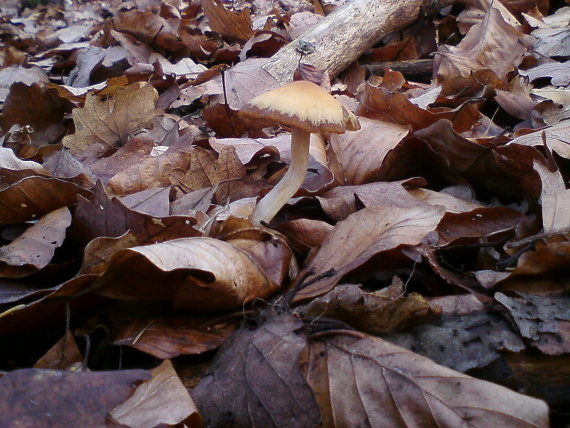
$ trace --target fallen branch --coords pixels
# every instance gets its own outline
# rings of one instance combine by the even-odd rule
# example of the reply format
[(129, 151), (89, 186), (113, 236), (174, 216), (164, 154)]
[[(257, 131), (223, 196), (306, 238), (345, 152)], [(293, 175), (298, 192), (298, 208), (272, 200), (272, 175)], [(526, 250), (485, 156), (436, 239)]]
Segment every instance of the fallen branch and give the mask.
[(302, 62), (326, 70), (332, 75), (336, 75), (357, 59), (364, 51), (378, 42), (388, 35), (406, 28), (422, 16), (428, 5), (431, 10), (438, 10), (455, 2), (458, 0), (435, 0), (431, 2), (424, 0), (354, 0), (334, 12), (283, 48), (273, 56), (272, 61), (266, 64), (263, 68), (282, 84), (290, 81), (302, 55)]

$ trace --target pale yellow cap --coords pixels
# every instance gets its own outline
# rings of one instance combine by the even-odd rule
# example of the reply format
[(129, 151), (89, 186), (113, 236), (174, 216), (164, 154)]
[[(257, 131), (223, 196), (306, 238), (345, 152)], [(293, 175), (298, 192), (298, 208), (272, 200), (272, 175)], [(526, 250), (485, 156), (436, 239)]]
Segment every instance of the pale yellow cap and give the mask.
[(240, 114), (250, 118), (270, 120), (289, 126), (299, 128), (311, 133), (343, 133), (347, 130), (354, 131), (360, 129), (360, 125), (355, 115), (348, 110), (345, 106), (316, 84), (306, 81), (295, 81), (260, 95), (252, 99), (240, 110)]

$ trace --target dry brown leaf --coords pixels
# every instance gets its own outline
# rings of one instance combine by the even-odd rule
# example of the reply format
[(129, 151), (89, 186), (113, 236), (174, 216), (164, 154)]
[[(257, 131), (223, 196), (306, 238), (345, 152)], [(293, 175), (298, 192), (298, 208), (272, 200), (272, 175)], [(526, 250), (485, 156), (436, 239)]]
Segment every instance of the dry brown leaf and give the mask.
[(40, 218), (38, 222), (31, 226), (21, 235), (9, 244), (0, 248), (0, 276), (11, 278), (22, 278), (28, 276), (49, 264), (53, 257), (55, 250), (62, 245), (66, 235), (66, 231), (70, 224), (72, 219), (71, 214), (67, 207), (63, 207)]
[(220, 314), (190, 314), (186, 312), (173, 312), (171, 305), (167, 302), (115, 301), (106, 306), (79, 328), (75, 333), (80, 336), (84, 334), (90, 334), (98, 328), (103, 327), (108, 331), (108, 341), (115, 345), (131, 347), (160, 359), (170, 359), (182, 355), (198, 355), (217, 349), (238, 328), (239, 320), (231, 317), (224, 320), (217, 320)]
[(124, 425), (139, 428), (152, 428), (163, 424), (168, 425), (174, 425), (184, 422), (188, 428), (198, 428), (202, 426), (201, 418), (188, 392), (180, 380), (170, 361), (168, 360), (150, 371), (152, 378), (140, 385), (129, 399), (112, 410), (109, 415), (116, 421)]
[(391, 206), (403, 208), (411, 208), (425, 205), (423, 202), (419, 201), (408, 193), (405, 187), (413, 187), (427, 184), (424, 179), (410, 179), (396, 182), (377, 182), (366, 184), (351, 186), (339, 186), (322, 194), (318, 199), (325, 213), (335, 221), (343, 220), (351, 214), (357, 211), (359, 206), (372, 207), (387, 207)]
[(508, 145), (512, 145), (514, 144), (535, 147), (541, 147), (544, 145), (543, 140), (543, 133), (544, 133), (548, 147), (566, 159), (570, 159), (570, 121), (566, 120), (558, 123), (548, 128), (519, 136), (510, 142)]
[(375, 207), (365, 208), (351, 215), (347, 219), (336, 224), (319, 249), (304, 268), (300, 276), (312, 270), (317, 274), (321, 274), (331, 269), (335, 269), (335, 275), (315, 283), (303, 289), (295, 296), (295, 300), (303, 300), (323, 294), (329, 291), (340, 281), (342, 277), (363, 264), (379, 253), (396, 248), (401, 245), (418, 245), (425, 236), (436, 228), (444, 213), (443, 209), (438, 207), (421, 206), (407, 209), (394, 207)]
[(430, 149), (426, 155), (430, 157), (422, 159), (421, 163), (432, 163), (438, 174), (444, 174), (448, 180), (455, 184), (467, 184), (474, 188), (478, 195), (495, 197), (510, 200), (519, 200), (525, 196), (536, 197), (540, 194), (540, 181), (538, 175), (532, 168), (534, 160), (545, 163), (544, 157), (536, 150), (529, 150), (525, 146), (511, 144), (494, 147), (487, 147), (463, 137), (454, 130), (451, 122), (447, 120), (441, 120), (432, 125), (413, 134), (427, 143)]
[(176, 238), (190, 236), (200, 236), (203, 234), (194, 227), (197, 222), (193, 217), (170, 216), (164, 217), (156, 217), (131, 210), (116, 198), (109, 198), (105, 191), (100, 180), (96, 185), (93, 196), (89, 201), (81, 196), (74, 214), (74, 222), (72, 228), (72, 233), (74, 237), (82, 242), (87, 243), (96, 238), (103, 237), (115, 237), (123, 235), (129, 230), (134, 234), (141, 243), (161, 241)]
[(43, 356), (38, 360), (34, 366), (34, 368), (61, 370), (69, 369), (72, 366), (83, 361), (83, 357), (70, 330), (66, 330), (65, 335)]
[(0, 170), (2, 173), (2, 181), (4, 185), (8, 184), (12, 184), (17, 181), (27, 177), (36, 175), (43, 176), (49, 176), (50, 174), (43, 166), (36, 162), (32, 161), (25, 161), (18, 158), (11, 149), (4, 147), (0, 147)]
[(186, 172), (194, 160), (194, 149), (190, 152), (181, 151), (174, 153), (167, 152), (159, 156), (154, 157), (148, 156), (141, 159), (138, 164), (129, 165), (126, 169), (123, 169), (116, 173), (108, 182), (106, 188), (113, 195), (122, 196), (142, 191), (152, 187), (169, 187), (172, 183), (172, 171), (179, 169)]
[(4, 130), (8, 130), (14, 125), (24, 126), (28, 125), (32, 127), (34, 131), (30, 134), (31, 142), (37, 147), (56, 142), (62, 136), (66, 129), (63, 123), (63, 117), (67, 106), (65, 100), (57, 96), (56, 92), (36, 84), (29, 86), (22, 83), (16, 83), (10, 87), (10, 92), (3, 106), (2, 113), (0, 117), (0, 127)]
[(567, 86), (570, 82), (570, 61), (566, 61), (565, 63), (546, 63), (528, 70), (520, 70), (519, 73), (523, 76), (527, 77), (532, 81), (550, 76), (552, 85), (557, 86)]
[[(425, 203), (435, 206), (444, 206), (447, 212), (458, 213), (472, 211), (481, 207), (481, 203), (476, 203), (471, 196), (472, 191), (466, 186), (464, 186), (467, 194), (461, 194), (459, 198), (444, 191), (437, 192), (432, 190), (420, 188), (410, 188), (406, 190), (414, 197)], [(452, 186), (449, 190), (453, 190)]]
[(290, 145), (290, 136), (287, 134), (281, 134), (271, 138), (264, 139), (242, 138), (226, 138), (222, 139), (218, 138), (212, 138), (210, 142), (213, 149), (220, 153), (223, 148), (224, 147), (229, 145), (235, 148), (237, 154), (240, 160), (244, 165), (250, 162), (255, 158), (261, 157), (265, 155), (273, 156), (277, 156)]
[(333, 318), (344, 322), (358, 330), (372, 334), (386, 334), (404, 326), (406, 322), (415, 321), (421, 317), (429, 316), (436, 312), (436, 308), (430, 305), (421, 295), (414, 293), (404, 296), (404, 285), (401, 281), (396, 279), (390, 287), (374, 292), (366, 292), (357, 285), (339, 285), (328, 293), (312, 300), (305, 306), (300, 308), (298, 312), (301, 316), (324, 317)]
[[(168, 20), (149, 10), (144, 11), (133, 9), (126, 11), (122, 11), (116, 15), (113, 19), (106, 21), (111, 29), (121, 32), (124, 32), (133, 36), (140, 41), (160, 52), (166, 53), (181, 50), (184, 46), (173, 29)], [(180, 18), (170, 21), (177, 27), (180, 22)]]
[(331, 139), (331, 144), (341, 165), (346, 180), (344, 184), (355, 185), (376, 181), (384, 158), (387, 152), (397, 145), (401, 140), (409, 134), (410, 130), (409, 126), (364, 118), (360, 118), (361, 127), (359, 131), (351, 132)]
[[(565, 272), (570, 261), (570, 240), (562, 233), (542, 239), (538, 239), (534, 242), (532, 250), (527, 249), (518, 259), (515, 267), (506, 278), (503, 278), (496, 284), (502, 292), (513, 291), (518, 291), (536, 294), (554, 293), (553, 294), (563, 293), (570, 289), (570, 282), (565, 274), (561, 276), (560, 272)], [(515, 248), (519, 249), (520, 245)]]
[(104, 372), (80, 372), (39, 369), (22, 369), (4, 374), (0, 380), (0, 410), (3, 422), (6, 426), (36, 427), (43, 426), (65, 426), (70, 427), (83, 426), (100, 427), (105, 426), (105, 420), (108, 412), (131, 396), (137, 384), (147, 380), (150, 376), (146, 370), (119, 370)]
[(296, 331), (304, 325), (301, 321), (286, 313), (253, 330), (241, 328), (221, 347), (210, 367), (209, 373), (201, 381), (192, 392), (192, 396), (207, 426), (211, 427), (242, 426), (276, 427), (291, 426), (299, 428), (318, 426), (320, 415), (313, 393), (298, 369), (298, 358), (306, 344), (306, 338)]
[(276, 229), (286, 237), (289, 244), (294, 250), (303, 254), (308, 253), (312, 248), (319, 247), (333, 228), (333, 226), (323, 221), (304, 218), (298, 219), (283, 223), (278, 225)]
[[(138, 136), (131, 139), (123, 146), (118, 149), (113, 155), (98, 159), (89, 165), (89, 167), (93, 174), (105, 184), (107, 184), (111, 178), (127, 170), (132, 167), (139, 167), (147, 160), (153, 149), (154, 143), (150, 138)], [(115, 182), (119, 179), (116, 177)]]
[(278, 290), (281, 285), (271, 282), (261, 268), (253, 262), (246, 252), (228, 243), (213, 238), (181, 238), (158, 244), (121, 250), (112, 257), (109, 268), (94, 285), (102, 295), (119, 299), (168, 300), (177, 308), (195, 310), (209, 310), (226, 309), (238, 307), (257, 298), (266, 298)]
[(167, 217), (170, 213), (170, 196), (173, 192), (171, 188), (169, 187), (162, 188), (156, 187), (129, 195), (120, 198), (121, 202), (128, 208), (138, 212), (156, 217)]
[(182, 176), (176, 175), (176, 182), (188, 190), (196, 190), (208, 187), (217, 186), (216, 197), (218, 204), (222, 205), (235, 199), (231, 196), (239, 191), (242, 184), (238, 179), (244, 178), (246, 174), (245, 168), (237, 156), (236, 151), (232, 146), (226, 146), (221, 149), (217, 160), (208, 151), (201, 149), (196, 149), (192, 151), (192, 160), (187, 172)]
[(437, 72), (437, 79), (447, 91), (451, 82), (457, 88), (457, 75), (467, 80), (474, 70), (491, 69), (499, 79), (504, 81), (508, 73), (519, 65), (527, 49), (526, 45), (529, 41), (525, 37), (522, 32), (505, 21), (500, 11), (495, 6), (491, 4), (482, 20), (470, 28), (464, 39), (455, 47), (442, 46), (440, 50), (440, 63)]
[(24, 222), (30, 220), (37, 220), (47, 213), (54, 211), (62, 207), (68, 206), (76, 202), (79, 190), (77, 186), (71, 183), (61, 180), (53, 178), (35, 177), (28, 177), (0, 191), (0, 199), (3, 203), (0, 206), (0, 224), (11, 224)]
[(129, 231), (124, 234), (115, 238), (102, 237), (94, 239), (88, 243), (84, 250), (83, 263), (77, 276), (82, 275), (102, 274), (107, 268), (110, 260), (114, 253), (119, 250), (140, 245), (140, 242), (133, 232)]
[(440, 237), (439, 245), (447, 245), (456, 239), (473, 238), (482, 238), (493, 234), (515, 229), (520, 224), (529, 218), (518, 211), (511, 208), (500, 206), (495, 207), (480, 207), (467, 212), (459, 213), (451, 213), (447, 212), (438, 226), (437, 231)]
[(76, 131), (73, 135), (66, 136), (62, 143), (74, 153), (82, 152), (90, 145), (97, 142), (102, 143), (111, 148), (123, 146), (134, 132), (151, 125), (155, 112), (155, 104), (158, 98), (157, 91), (149, 84), (132, 84), (125, 87), (116, 87), (104, 94), (87, 93), (84, 108), (77, 108), (72, 112)]
[(239, 12), (231, 11), (225, 8), (222, 2), (218, 0), (202, 0), (201, 5), (208, 20), (211, 29), (225, 37), (238, 40), (244, 42), (254, 35), (251, 27), (250, 10), (247, 8)]
[(564, 178), (559, 171), (551, 172), (542, 164), (535, 162), (534, 167), (540, 176), (542, 184), (542, 192), (539, 200), (542, 207), (542, 221), (545, 234), (564, 230), (570, 226), (570, 190), (566, 188)]
[(378, 338), (367, 336), (359, 339), (349, 336), (338, 335), (324, 340), (310, 340), (300, 359), (300, 364), (319, 404), (322, 415), (322, 427), (390, 427), (431, 426), (454, 428), (461, 426), (480, 427), (496, 426), (511, 427), (545, 428), (549, 426), (547, 405), (543, 401), (516, 393), (508, 389), (489, 382), (470, 377), (436, 364), (430, 360)]

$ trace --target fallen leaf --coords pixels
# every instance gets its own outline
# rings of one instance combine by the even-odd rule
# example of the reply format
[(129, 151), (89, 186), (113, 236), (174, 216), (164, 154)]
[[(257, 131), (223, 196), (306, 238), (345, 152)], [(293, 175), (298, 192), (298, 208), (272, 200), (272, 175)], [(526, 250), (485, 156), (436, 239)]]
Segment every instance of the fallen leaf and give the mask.
[(140, 385), (129, 399), (112, 410), (109, 415), (116, 421), (124, 425), (140, 428), (152, 428), (162, 424), (175, 425), (184, 422), (187, 427), (202, 427), (201, 418), (188, 392), (178, 377), (171, 362), (167, 360), (150, 372), (151, 378)]
[(548, 427), (548, 407), (543, 401), (516, 393), (508, 389), (489, 382), (470, 377), (436, 364), (430, 360), (378, 338), (366, 336), (360, 339), (345, 335), (337, 335), (323, 340), (311, 340), (300, 358), (300, 364), (319, 404), (323, 418), (321, 424), (328, 427), (363, 426), (390, 427), (401, 426), (434, 426), (451, 428), (467, 425), (474, 427), (500, 426), (519, 427)]
[(155, 113), (155, 104), (158, 98), (157, 91), (149, 84), (141, 85), (133, 84), (125, 87), (118, 87), (104, 95), (100, 94), (88, 93), (84, 107), (74, 109), (72, 113), (76, 131), (73, 135), (66, 136), (63, 140), (64, 146), (70, 149), (72, 153), (82, 152), (90, 145), (96, 142), (102, 143), (111, 148), (123, 146), (134, 132), (151, 124)]
[(45, 215), (35, 224), (31, 226), (21, 235), (9, 244), (0, 248), (0, 276), (11, 278), (21, 278), (29, 275), (44, 267), (52, 260), (55, 250), (62, 245), (66, 235), (66, 230), (71, 223), (71, 214), (66, 206)]
[(34, 368), (39, 369), (68, 370), (72, 365), (83, 362), (83, 357), (77, 346), (76, 342), (70, 330), (66, 330), (64, 336), (43, 356), (38, 360), (34, 366)]
[(304, 306), (300, 307), (297, 312), (303, 317), (326, 317), (342, 321), (358, 330), (372, 334), (385, 334), (400, 328), (412, 320), (431, 315), (437, 311), (421, 295), (414, 293), (404, 296), (405, 291), (402, 282), (395, 281), (391, 287), (374, 292), (366, 292), (356, 285), (338, 285), (328, 293), (312, 300)]
[(396, 182), (377, 182), (352, 186), (349, 185), (336, 187), (328, 191), (317, 197), (324, 211), (329, 217), (335, 221), (344, 220), (351, 214), (357, 211), (360, 206), (371, 207), (387, 207), (392, 206), (402, 208), (412, 208), (425, 205), (409, 194), (405, 187), (413, 187), (417, 185), (425, 185), (424, 179), (410, 179)]
[(31, 141), (36, 147), (56, 142), (67, 130), (63, 122), (64, 113), (69, 106), (64, 99), (58, 97), (55, 91), (43, 87), (36, 83), (29, 86), (23, 83), (16, 82), (12, 86), (4, 104), (0, 118), (0, 127), (5, 130), (9, 130), (14, 125), (24, 126), (28, 125), (32, 127), (33, 131), (30, 135)]
[(517, 297), (509, 297), (502, 293), (496, 293), (495, 298), (508, 309), (523, 337), (532, 340), (532, 344), (546, 354), (557, 355), (570, 352), (570, 299), (564, 296), (538, 296), (520, 292)]
[(221, 347), (209, 369), (208, 373), (192, 391), (192, 396), (204, 420), (206, 426), (212, 427), (237, 426), (257, 426), (270, 427), (293, 426), (301, 428), (318, 426), (320, 419), (320, 414), (313, 393), (298, 368), (298, 359), (306, 344), (306, 338), (295, 331), (303, 326), (302, 322), (288, 314), (284, 314), (256, 329), (240, 329)]
[(24, 178), (31, 176), (50, 176), (50, 174), (43, 166), (36, 162), (22, 160), (17, 157), (11, 149), (4, 147), (0, 147), (0, 171), (2, 171), (3, 184), (12, 184)]
[(247, 8), (239, 12), (230, 11), (224, 7), (223, 3), (218, 0), (202, 0), (201, 5), (209, 21), (209, 24), (212, 30), (219, 33), (223, 36), (231, 39), (235, 39), (244, 42), (254, 35), (251, 27), (250, 10)]
[(112, 258), (108, 269), (94, 284), (99, 294), (118, 299), (171, 300), (176, 308), (188, 310), (214, 310), (238, 307), (257, 298), (267, 298), (282, 286), (270, 281), (263, 270), (251, 260), (246, 252), (228, 243), (210, 238), (180, 238), (157, 244), (120, 250)]
[(418, 245), (426, 235), (434, 230), (444, 214), (443, 209), (425, 206), (407, 209), (392, 207), (375, 207), (365, 208), (351, 215), (347, 219), (336, 224), (314, 256), (304, 268), (300, 276), (312, 270), (317, 274), (321, 274), (331, 269), (335, 269), (335, 275), (317, 282), (299, 291), (295, 297), (296, 301), (318, 296), (329, 291), (346, 275), (382, 252), (396, 248), (402, 245)]
[(364, 118), (360, 118), (361, 130), (353, 132), (349, 132), (344, 135), (331, 139), (331, 144), (341, 165), (346, 180), (344, 184), (355, 185), (376, 181), (386, 153), (403, 140), (410, 132), (409, 126)]
[(567, 86), (570, 82), (570, 61), (566, 61), (565, 63), (546, 63), (530, 69), (528, 70), (519, 70), (519, 73), (523, 76), (528, 77), (532, 81), (541, 78), (550, 77), (552, 85), (557, 86)]
[(154, 242), (187, 236), (201, 236), (201, 232), (194, 228), (196, 221), (193, 217), (179, 217), (175, 216), (157, 217), (137, 212), (128, 208), (118, 198), (109, 198), (104, 189), (101, 182), (97, 182), (93, 196), (90, 200), (81, 197), (75, 210), (72, 229), (72, 235), (82, 242), (87, 243), (98, 237), (115, 237), (123, 235), (130, 230), (141, 243), (148, 242)]
[(0, 191), (0, 198), (3, 202), (0, 206), (0, 224), (11, 224), (24, 222), (30, 220), (38, 220), (44, 215), (60, 208), (74, 204), (76, 201), (79, 190), (77, 186), (69, 182), (53, 178), (36, 177), (31, 177), (25, 178)]
[(183, 355), (198, 355), (217, 349), (238, 328), (239, 320), (230, 318), (218, 321), (219, 314), (190, 314), (186, 312), (174, 312), (168, 302), (115, 301), (106, 306), (74, 332), (80, 336), (84, 334), (90, 334), (98, 328), (103, 327), (108, 331), (108, 341), (115, 345), (131, 347), (160, 359), (168, 359)]
[(570, 224), (570, 190), (566, 189), (565, 183), (560, 171), (552, 172), (547, 169), (544, 165), (535, 162), (534, 167), (540, 176), (542, 184), (541, 196), (539, 200), (542, 207), (542, 220), (545, 233), (549, 233), (561, 231), (567, 229)]
[(501, 357), (500, 351), (520, 352), (525, 349), (525, 345), (519, 334), (514, 331), (506, 320), (499, 316), (482, 311), (476, 311), (465, 314), (457, 315), (444, 314), (436, 323), (426, 323), (403, 332), (397, 332), (383, 336), (385, 340), (429, 358), (436, 363), (461, 372), (476, 368), (484, 368)]

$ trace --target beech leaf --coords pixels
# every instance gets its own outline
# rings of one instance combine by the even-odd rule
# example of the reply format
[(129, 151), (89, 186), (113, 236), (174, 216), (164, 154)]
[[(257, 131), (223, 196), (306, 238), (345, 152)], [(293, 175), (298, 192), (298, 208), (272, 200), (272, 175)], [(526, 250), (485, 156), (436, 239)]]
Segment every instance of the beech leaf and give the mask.
[(311, 340), (301, 357), (300, 364), (310, 385), (314, 392), (323, 416), (322, 427), (395, 427), (432, 426), (452, 428), (465, 426), (482, 428), (490, 426), (548, 428), (548, 407), (543, 401), (519, 394), (496, 384), (470, 377), (436, 364), (430, 360), (378, 338), (367, 336), (361, 339), (338, 335), (325, 340)]
[(295, 296), (295, 300), (307, 299), (330, 291), (344, 275), (357, 268), (382, 251), (393, 249), (401, 245), (418, 245), (425, 236), (436, 228), (445, 211), (440, 207), (420, 206), (407, 209), (395, 207), (373, 207), (365, 208), (349, 216), (346, 220), (339, 222), (329, 234), (317, 252), (304, 269), (300, 276), (311, 270), (318, 274), (334, 269), (336, 274), (332, 277), (321, 280), (303, 289)]
[(42, 217), (37, 223), (31, 226), (21, 235), (9, 244), (0, 248), (0, 276), (12, 278), (21, 278), (29, 275), (46, 266), (52, 260), (55, 250), (62, 244), (66, 234), (66, 229), (71, 223), (71, 215), (67, 207), (63, 207)]
[(121, 299), (173, 300), (173, 304), (178, 308), (200, 310), (211, 310), (238, 307), (257, 298), (266, 298), (279, 289), (281, 284), (277, 284), (270, 281), (263, 270), (251, 260), (246, 252), (228, 243), (212, 238), (180, 238), (157, 244), (127, 249), (118, 251), (112, 258), (108, 269), (94, 286), (99, 288), (98, 292), (106, 296)]

